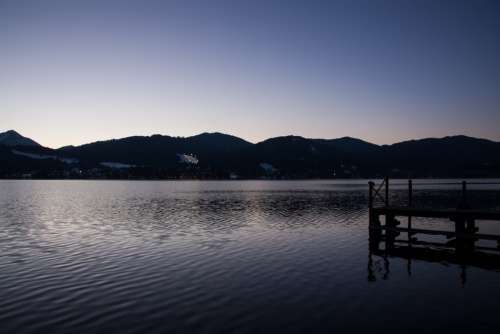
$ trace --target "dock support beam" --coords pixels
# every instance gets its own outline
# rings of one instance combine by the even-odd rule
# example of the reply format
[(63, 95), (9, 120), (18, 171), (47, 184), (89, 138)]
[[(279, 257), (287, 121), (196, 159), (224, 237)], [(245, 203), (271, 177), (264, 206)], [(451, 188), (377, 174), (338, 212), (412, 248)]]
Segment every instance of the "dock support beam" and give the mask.
[(467, 202), (467, 184), (465, 180), (462, 182), (461, 198), (458, 207), (460, 209), (469, 209), (469, 206)]
[[(408, 207), (411, 208), (413, 204), (412, 205), (413, 199), (412, 200), (413, 195), (413, 186), (412, 181), (410, 178), (408, 181)], [(409, 245), (411, 248), (412, 235), (411, 231), (412, 225), (412, 216), (409, 215), (408, 218), (408, 239)]]
[(389, 207), (389, 178), (390, 177), (386, 176), (384, 181), (385, 183), (385, 206), (388, 207)]
[(463, 182), (462, 180), (462, 203), (465, 204), (466, 204), (466, 195), (467, 187), (465, 179)]
[(380, 220), (379, 216), (374, 214), (373, 208), (375, 196), (374, 190), (375, 184), (371, 180), (369, 183), (369, 196), (368, 200), (369, 208), (369, 245), (370, 251), (378, 251), (381, 239), (382, 232), (380, 229)]
[(373, 205), (374, 197), (373, 199), (374, 193), (373, 194), (374, 188), (374, 182), (370, 181), (369, 183), (368, 181), (369, 189), (368, 207), (369, 209), (369, 227), (371, 228), (373, 225), (373, 212), (372, 214)]

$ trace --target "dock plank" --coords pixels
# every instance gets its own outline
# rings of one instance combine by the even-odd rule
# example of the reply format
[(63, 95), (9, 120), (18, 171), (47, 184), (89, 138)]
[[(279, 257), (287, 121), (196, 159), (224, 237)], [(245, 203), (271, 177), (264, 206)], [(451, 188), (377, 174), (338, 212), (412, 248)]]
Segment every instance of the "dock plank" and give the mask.
[(394, 207), (374, 207), (372, 212), (376, 215), (389, 215), (410, 217), (439, 218), (460, 219), (495, 220), (500, 220), (500, 212), (494, 211), (467, 210), (445, 209), (428, 209), (408, 207)]
[(410, 229), (402, 227), (397, 227), (381, 226), (379, 227), (374, 227), (381, 230), (385, 230), (395, 232), (402, 232), (406, 233), (408, 232), (413, 235), (416, 234), (439, 235), (447, 236), (445, 237), (449, 238), (456, 237), (462, 239), (478, 239), (491, 240), (495, 240), (500, 241), (500, 235), (487, 234), (477, 233), (458, 233), (451, 231), (436, 230), (426, 229), (422, 229), (412, 228)]

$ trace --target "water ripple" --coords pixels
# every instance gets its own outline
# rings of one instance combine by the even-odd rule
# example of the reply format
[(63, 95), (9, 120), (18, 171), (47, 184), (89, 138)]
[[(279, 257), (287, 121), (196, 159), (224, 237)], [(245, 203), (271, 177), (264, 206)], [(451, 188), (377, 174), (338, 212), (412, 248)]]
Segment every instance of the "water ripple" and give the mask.
[[(406, 277), (403, 260), (391, 260), (391, 286), (382, 283), (376, 287), (367, 280), (367, 202), (365, 181), (341, 182), (318, 181), (268, 182), (158, 182), (0, 181), (0, 331), (22, 333), (41, 332), (61, 333), (84, 332), (158, 333), (173, 332), (310, 332), (365, 329), (388, 321), (381, 311), (397, 312), (388, 300), (397, 305), (417, 296), (423, 301), (410, 307), (414, 314), (427, 314), (424, 305), (436, 302), (455, 323), (463, 323), (455, 305), (479, 305), (472, 296), (480, 296), (482, 303), (496, 307), (500, 289), (497, 273), (471, 269), (471, 274), (482, 284), (474, 284), (458, 296), (459, 284), (453, 285), (448, 278), (456, 274), (456, 266), (418, 263), (411, 281)], [(443, 197), (436, 189), (417, 191), (415, 200), (425, 204)], [(499, 191), (478, 192), (482, 205), (498, 206)], [(376, 275), (382, 275), (388, 262), (377, 258), (373, 266)], [(488, 324), (497, 324), (496, 318), (484, 312), (473, 314)], [(391, 201), (405, 203), (405, 191), (395, 191)], [(439, 205), (453, 205), (452, 190)], [(443, 299), (431, 301), (436, 290)], [(357, 322), (360, 314), (371, 322)], [(434, 330), (445, 323), (435, 320)]]

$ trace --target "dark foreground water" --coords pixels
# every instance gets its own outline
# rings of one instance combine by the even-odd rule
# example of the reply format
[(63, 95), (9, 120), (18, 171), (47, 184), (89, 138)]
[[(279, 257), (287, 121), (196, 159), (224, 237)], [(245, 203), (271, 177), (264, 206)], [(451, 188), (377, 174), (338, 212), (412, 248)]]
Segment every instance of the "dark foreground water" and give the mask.
[[(496, 257), (489, 264), (477, 266), (425, 258), (408, 260), (394, 256), (370, 256), (368, 246), (367, 181), (128, 182), (114, 181), (0, 181), (0, 333), (72, 333), (79, 332), (164, 333), (173, 332), (186, 333), (209, 332), (215, 333), (300, 332), (432, 333), (445, 332), (494, 333), (500, 328), (500, 263)], [(453, 186), (417, 186), (415, 199), (419, 204), (448, 207), (456, 204), (459, 187)], [(474, 205), (500, 210), (500, 186), (477, 186), (469, 196)], [(406, 191), (402, 188), (392, 194), (391, 201), (405, 203)], [(500, 232), (500, 223), (484, 223), (481, 232)], [(450, 226), (445, 222), (416, 221), (424, 226)]]

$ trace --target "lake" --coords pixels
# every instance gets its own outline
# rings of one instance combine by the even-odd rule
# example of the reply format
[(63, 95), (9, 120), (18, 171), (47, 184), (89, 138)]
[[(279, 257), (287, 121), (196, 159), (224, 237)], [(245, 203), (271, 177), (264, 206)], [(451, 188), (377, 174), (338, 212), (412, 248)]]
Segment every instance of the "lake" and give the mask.
[[(286, 181), (54, 181), (0, 180), (0, 333), (63, 333), (86, 332), (156, 333), (357, 332), (482, 332), (491, 332), (499, 329), (500, 283), (499, 261), (481, 266), (442, 261), (370, 255), (368, 244), (367, 180)], [(442, 180), (414, 180), (415, 202), (422, 206), (449, 207), (456, 206), (460, 185), (442, 185)], [(470, 202), (476, 207), (500, 210), (500, 185), (471, 185)], [(400, 180), (391, 194), (392, 203), (406, 203), (405, 180)], [(500, 222), (479, 223), (482, 232), (500, 233)], [(414, 220), (422, 226), (451, 226), (446, 221)]]

